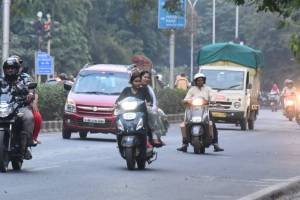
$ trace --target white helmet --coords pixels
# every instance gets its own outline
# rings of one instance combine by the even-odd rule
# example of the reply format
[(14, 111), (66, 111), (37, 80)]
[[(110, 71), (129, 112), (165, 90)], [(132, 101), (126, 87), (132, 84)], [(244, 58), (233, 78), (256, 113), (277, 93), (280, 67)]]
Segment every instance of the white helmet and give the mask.
[(204, 82), (205, 85), (206, 80), (206, 76), (202, 73), (197, 73), (196, 75), (195, 73), (193, 80), (196, 81), (196, 79), (201, 78), (203, 78)]

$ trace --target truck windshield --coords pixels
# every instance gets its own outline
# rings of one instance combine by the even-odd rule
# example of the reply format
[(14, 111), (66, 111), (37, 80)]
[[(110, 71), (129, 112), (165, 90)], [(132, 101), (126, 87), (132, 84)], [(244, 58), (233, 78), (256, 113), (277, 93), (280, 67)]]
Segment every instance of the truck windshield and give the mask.
[(80, 74), (78, 75), (73, 91), (73, 92), (78, 93), (99, 94), (115, 95), (119, 95), (125, 87), (129, 85), (128, 82), (129, 78), (127, 73), (104, 72), (96, 72), (98, 73)]
[(201, 73), (205, 74), (207, 78), (206, 82), (206, 86), (207, 85), (213, 89), (218, 90), (243, 90), (244, 88), (244, 73), (243, 71), (239, 71), (219, 70), (210, 70), (204, 69), (200, 71), (202, 72)]

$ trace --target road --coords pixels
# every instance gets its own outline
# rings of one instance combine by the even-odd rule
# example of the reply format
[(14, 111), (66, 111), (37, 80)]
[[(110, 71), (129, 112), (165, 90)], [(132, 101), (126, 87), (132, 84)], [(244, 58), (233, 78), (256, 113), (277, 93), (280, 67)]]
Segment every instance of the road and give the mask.
[(300, 126), (294, 122), (290, 122), (282, 116), (281, 112), (273, 113), (264, 109), (260, 114), (254, 131), (243, 132), (233, 125), (218, 124), (220, 145), (226, 150), (220, 153), (214, 153), (212, 146), (205, 155), (194, 155), (190, 147), (189, 153), (176, 152), (176, 148), (181, 142), (178, 124), (173, 124), (164, 140), (168, 145), (158, 150), (158, 160), (153, 163), (144, 171), (127, 171), (125, 162), (119, 155), (113, 135), (105, 135), (101, 134), (89, 135), (87, 140), (82, 140), (76, 135), (70, 140), (63, 140), (60, 133), (41, 134), (40, 138), (43, 144), (33, 150), (33, 160), (25, 162), (21, 172), (15, 172), (11, 170), (5, 174), (0, 174), (0, 200), (79, 200), (128, 200), (137, 199), (191, 200), (198, 199), (217, 200), (221, 199), (228, 200), (236, 199), (269, 186), (285, 181), (289, 178), (300, 175)]

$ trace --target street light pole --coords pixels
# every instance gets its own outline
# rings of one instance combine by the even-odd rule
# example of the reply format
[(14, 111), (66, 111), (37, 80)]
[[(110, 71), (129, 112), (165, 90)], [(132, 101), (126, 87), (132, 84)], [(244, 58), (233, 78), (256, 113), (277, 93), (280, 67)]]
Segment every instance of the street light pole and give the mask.
[[(10, 7), (11, 1), (9, 0), (3, 0), (3, 38), (2, 55), (2, 64), (9, 55), (9, 42), (10, 24)], [(0, 69), (1, 75), (3, 74), (2, 69), (1, 67)]]
[(170, 73), (169, 86), (172, 90), (174, 87), (174, 71), (175, 59), (174, 61), (175, 57), (175, 31), (176, 30), (172, 29), (170, 31), (170, 60), (169, 59), (170, 65)]
[(199, 0), (195, 0), (192, 4), (192, 1), (190, 0), (188, 0), (188, 2), (191, 8), (191, 51), (190, 66), (191, 70), (190, 68), (190, 80), (194, 79), (193, 78), (193, 74), (194, 60), (193, 56), (194, 54), (194, 41), (193, 43), (194, 37), (194, 9), (198, 1)]
[(239, 37), (239, 6), (236, 6), (236, 17), (235, 32), (235, 39), (237, 40)]
[(215, 0), (213, 0), (213, 18), (212, 27), (213, 25), (212, 30), (212, 43), (215, 44), (215, 3), (216, 5)]

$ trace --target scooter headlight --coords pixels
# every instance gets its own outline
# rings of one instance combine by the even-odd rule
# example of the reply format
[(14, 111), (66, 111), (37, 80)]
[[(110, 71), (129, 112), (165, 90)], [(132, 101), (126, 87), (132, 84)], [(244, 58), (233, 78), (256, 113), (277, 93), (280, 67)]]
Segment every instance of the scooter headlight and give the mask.
[(294, 105), (294, 101), (292, 100), (287, 100), (286, 105), (289, 106), (293, 106)]
[(141, 130), (139, 129), (143, 128), (143, 119), (141, 118), (138, 123), (136, 127), (136, 130)]
[(195, 99), (192, 101), (192, 105), (195, 106), (202, 106), (204, 104), (203, 99)]
[(300, 94), (298, 95), (297, 96), (297, 100), (300, 101)]
[(131, 101), (133, 102), (123, 102), (121, 105), (122, 109), (127, 110), (133, 110), (137, 108), (138, 103), (135, 101)]

